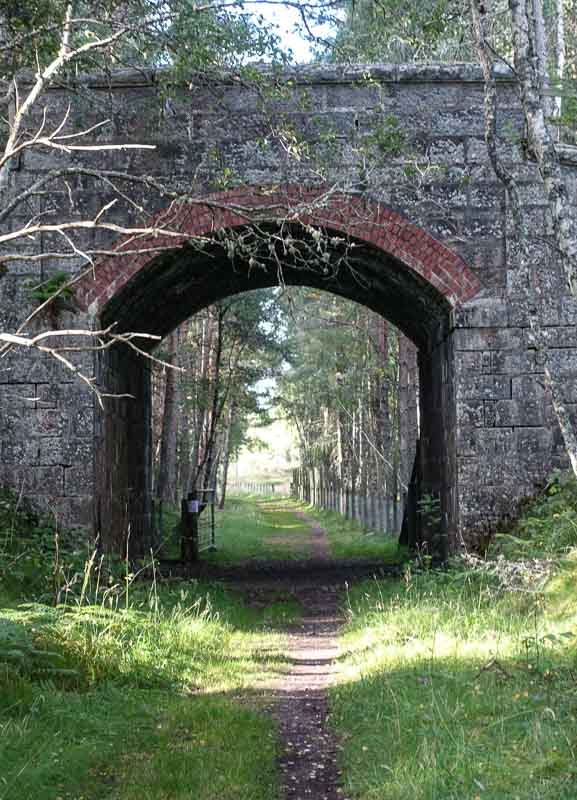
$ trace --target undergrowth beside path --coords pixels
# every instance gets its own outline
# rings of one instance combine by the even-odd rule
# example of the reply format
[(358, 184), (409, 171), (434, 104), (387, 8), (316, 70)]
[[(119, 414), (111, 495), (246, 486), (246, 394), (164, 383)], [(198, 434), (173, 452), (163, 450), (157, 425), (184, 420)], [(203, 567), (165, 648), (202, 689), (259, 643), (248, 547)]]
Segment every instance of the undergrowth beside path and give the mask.
[[(29, 511), (17, 516), (7, 494), (0, 499), (0, 800), (280, 800), (278, 729), (266, 712), (272, 686), (291, 670), (283, 627), (301, 613), (289, 580), (280, 587), (271, 578), (265, 590), (193, 580), (136, 580), (117, 563), (102, 565), (72, 542), (52, 548), (50, 529)], [(348, 618), (337, 661), (338, 682), (329, 692), (329, 717), (339, 749), (344, 797), (361, 800), (573, 800), (577, 795), (577, 484), (558, 480), (528, 512), (517, 528), (499, 537), (487, 560), (460, 557), (446, 570), (420, 570), (406, 562), (403, 576), (345, 583), (346, 571), (330, 578), (341, 583), (341, 605)], [(286, 563), (310, 558), (310, 529), (298, 513), (302, 511), (326, 530), (333, 558), (352, 560), (380, 557), (385, 564), (403, 561), (391, 540), (379, 540), (337, 516), (279, 498), (234, 498), (220, 533), (220, 564), (232, 565), (277, 558)], [(307, 590), (319, 618), (311, 627), (313, 642), (327, 589), (313, 579)], [(311, 680), (327, 665), (311, 659)]]
[[(77, 547), (78, 541), (60, 542), (58, 560), (54, 556), (54, 531), (27, 509), (15, 510), (15, 500), (5, 493), (0, 546), (0, 800), (155, 800), (159, 798), (207, 800), (274, 800), (278, 797), (277, 732), (271, 720), (260, 709), (263, 686), (288, 670), (283, 636), (270, 628), (273, 623), (294, 617), (295, 606), (281, 597), (262, 608), (248, 607), (236, 592), (221, 585), (190, 581), (134, 580), (132, 574), (122, 575), (122, 564), (103, 564)], [(33, 574), (32, 591), (27, 589), (29, 575)]]
[(361, 800), (573, 800), (577, 795), (577, 663), (575, 646), (577, 630), (577, 544), (576, 485), (572, 482), (552, 484), (547, 495), (530, 509), (515, 531), (499, 538), (488, 560), (461, 559), (445, 572), (412, 573), (408, 567), (403, 581), (369, 581), (351, 588), (348, 598), (349, 623), (343, 642), (340, 684), (330, 696), (334, 728), (343, 741), (342, 766), (350, 796)]

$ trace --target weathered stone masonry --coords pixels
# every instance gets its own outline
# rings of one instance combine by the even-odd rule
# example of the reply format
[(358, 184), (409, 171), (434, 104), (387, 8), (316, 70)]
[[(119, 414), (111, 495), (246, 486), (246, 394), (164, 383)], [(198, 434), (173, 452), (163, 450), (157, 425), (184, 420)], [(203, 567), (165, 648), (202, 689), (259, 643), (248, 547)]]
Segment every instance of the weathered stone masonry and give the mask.
[[(375, 66), (355, 69), (315, 67), (287, 77), (271, 105), (263, 103), (262, 95), (232, 82), (206, 87), (176, 87), (169, 100), (156, 74), (124, 73), (109, 81), (90, 79), (79, 90), (51, 88), (50, 113), (56, 120), (73, 97), (73, 124), (83, 129), (105, 117), (114, 123), (99, 132), (99, 141), (130, 141), (156, 144), (156, 150), (75, 156), (85, 166), (127, 170), (157, 178), (208, 202), (173, 208), (143, 187), (131, 189), (131, 198), (144, 209), (142, 218), (167, 219), (184, 235), (169, 252), (158, 256), (109, 258), (78, 286), (77, 297), (84, 313), (60, 320), (62, 326), (118, 321), (123, 328), (165, 334), (204, 305), (228, 294), (276, 283), (276, 273), (231, 263), (219, 244), (201, 253), (185, 243), (191, 235), (212, 235), (219, 229), (244, 230), (251, 222), (229, 205), (258, 207), (259, 224), (276, 228), (280, 218), (348, 237), (358, 281), (345, 270), (327, 276), (319, 270), (302, 271), (286, 261), (285, 282), (313, 285), (348, 296), (383, 313), (418, 344), (420, 361), (423, 490), (439, 493), (452, 544), (462, 535), (470, 542), (513, 511), (518, 500), (533, 493), (554, 467), (564, 464), (563, 447), (521, 309), (519, 277), (507, 254), (510, 220), (504, 191), (490, 169), (483, 140), (483, 88), (478, 69), (470, 66), (434, 67)], [(118, 541), (130, 523), (135, 534), (145, 536), (149, 511), (148, 365), (128, 353), (112, 353), (91, 368), (89, 353), (81, 356), (88, 369), (96, 369), (108, 388), (135, 393), (137, 401), (110, 401), (105, 414), (99, 413), (89, 392), (51, 361), (19, 352), (0, 362), (0, 480), (20, 485), (58, 512), (66, 522), (96, 525), (110, 542)], [(569, 404), (577, 408), (577, 305), (548, 266), (547, 219), (538, 175), (522, 151), (523, 126), (514, 84), (505, 74), (499, 84), (501, 154), (518, 177), (549, 297), (544, 321)], [(75, 208), (69, 209), (66, 192), (33, 198), (36, 213), (56, 208), (75, 218), (94, 214), (114, 196), (85, 174), (74, 181)], [(2, 329), (14, 330), (28, 298), (24, 283), (39, 274), (24, 261), (0, 282)], [(11, 171), (14, 192), (59, 162), (52, 152), (29, 151)], [(123, 224), (140, 222), (136, 208), (118, 201), (108, 217)], [(109, 249), (111, 235), (97, 231), (86, 234), (86, 242)], [(44, 258), (42, 274), (81, 266)], [(305, 138), (297, 160), (287, 143), (290, 130)], [(27, 252), (40, 252), (46, 241), (26, 242)], [(10, 223), (16, 228), (30, 211), (25, 210)], [(330, 199), (314, 204), (328, 186)], [(214, 202), (229, 204), (227, 210), (215, 211)]]

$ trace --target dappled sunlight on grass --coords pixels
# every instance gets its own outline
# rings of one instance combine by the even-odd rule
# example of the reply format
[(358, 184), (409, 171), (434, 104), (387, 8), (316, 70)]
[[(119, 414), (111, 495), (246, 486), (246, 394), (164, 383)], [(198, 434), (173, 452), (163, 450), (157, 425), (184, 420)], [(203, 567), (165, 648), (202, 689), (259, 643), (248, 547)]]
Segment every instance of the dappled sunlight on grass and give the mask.
[(224, 511), (218, 514), (217, 552), (202, 554), (206, 562), (225, 565), (239, 563), (244, 561), (295, 560), (310, 558), (311, 553), (309, 538), (310, 528), (306, 523), (298, 524), (291, 510), (286, 508), (282, 499), (269, 500), (259, 497), (241, 496), (232, 496)]
[(349, 625), (343, 642), (342, 681), (332, 690), (333, 723), (344, 740), (343, 763), (349, 791), (361, 800), (424, 800), (431, 798), (531, 799), (577, 797), (576, 741), (574, 735), (577, 718), (577, 687), (572, 633), (577, 633), (577, 596), (571, 602), (554, 588), (562, 577), (556, 576), (542, 592), (526, 588), (513, 591), (500, 586), (492, 574), (459, 568), (452, 572), (408, 576), (405, 581), (374, 581), (355, 587), (348, 596)]
[(214, 787), (218, 787), (219, 799), (243, 797), (264, 800), (276, 797), (275, 737), (273, 725), (255, 709), (239, 706), (235, 699), (245, 693), (253, 694), (288, 668), (281, 635), (267, 630), (274, 616), (295, 612), (278, 603), (271, 609), (248, 609), (238, 597), (221, 587), (194, 582), (176, 587), (157, 587), (153, 597), (148, 588), (133, 586), (129, 608), (71, 605), (54, 608), (35, 603), (3, 609), (0, 617), (0, 759), (3, 765), (0, 800), (51, 800), (56, 797), (110, 798), (163, 797), (214, 800)]
[(290, 501), (294, 508), (302, 511), (320, 524), (326, 531), (332, 557), (346, 559), (363, 558), (380, 560), (384, 563), (395, 564), (405, 560), (406, 554), (398, 545), (398, 537), (386, 534), (380, 531), (365, 530), (357, 520), (348, 519), (339, 513), (322, 509), (297, 501)]

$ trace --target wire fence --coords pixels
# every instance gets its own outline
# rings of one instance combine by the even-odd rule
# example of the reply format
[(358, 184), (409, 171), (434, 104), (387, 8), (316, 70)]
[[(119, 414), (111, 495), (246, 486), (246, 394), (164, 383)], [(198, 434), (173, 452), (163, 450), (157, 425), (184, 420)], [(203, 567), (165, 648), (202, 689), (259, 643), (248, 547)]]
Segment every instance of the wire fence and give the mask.
[(300, 482), (294, 482), (291, 486), (291, 496), (322, 509), (342, 514), (345, 518), (359, 521), (365, 529), (383, 533), (387, 535), (398, 535), (401, 530), (406, 499), (404, 496), (391, 497), (375, 493), (358, 493), (341, 487), (326, 485), (312, 487)]
[(275, 495), (287, 497), (290, 495), (290, 485), (287, 481), (283, 483), (275, 482), (240, 481), (236, 480), (228, 483), (227, 487), (227, 491), (234, 493), (241, 493), (261, 495), (267, 495), (265, 496)]

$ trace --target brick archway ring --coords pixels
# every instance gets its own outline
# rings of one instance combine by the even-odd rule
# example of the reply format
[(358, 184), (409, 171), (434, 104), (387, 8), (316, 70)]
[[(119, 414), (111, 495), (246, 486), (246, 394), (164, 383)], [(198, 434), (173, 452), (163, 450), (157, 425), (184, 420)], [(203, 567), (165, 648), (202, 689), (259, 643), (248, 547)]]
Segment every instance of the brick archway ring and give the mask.
[[(117, 254), (100, 261), (89, 275), (83, 277), (76, 283), (76, 296), (80, 307), (96, 315), (151, 259), (150, 251), (159, 249), (159, 241), (166, 242), (166, 250), (174, 249), (195, 238), (209, 238), (219, 230), (243, 227), (256, 222), (283, 221), (332, 230), (371, 245), (397, 259), (435, 288), (454, 307), (465, 303), (478, 293), (482, 286), (477, 277), (460, 257), (421, 228), (414, 225), (400, 214), (376, 201), (357, 194), (344, 194), (321, 188), (307, 188), (289, 185), (284, 187), (242, 187), (230, 191), (211, 194), (199, 201), (175, 204), (155, 215), (149, 223), (151, 233), (137, 236), (124, 235), (114, 247)], [(152, 231), (161, 229), (171, 231), (170, 237)]]

